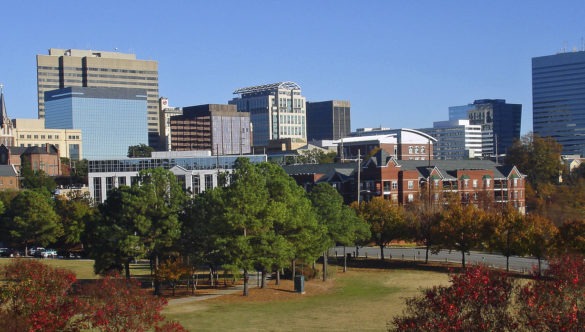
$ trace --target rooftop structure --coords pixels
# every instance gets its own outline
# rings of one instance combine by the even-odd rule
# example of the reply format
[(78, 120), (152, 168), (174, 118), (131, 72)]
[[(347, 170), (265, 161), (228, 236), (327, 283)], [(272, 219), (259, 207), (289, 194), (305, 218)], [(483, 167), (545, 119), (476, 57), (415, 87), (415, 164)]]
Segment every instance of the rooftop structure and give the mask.
[(253, 147), (267, 147), (272, 140), (290, 139), (293, 145), (301, 145), (307, 141), (306, 124), (306, 98), (301, 95), (301, 89), (299, 85), (293, 82), (280, 82), (275, 83), (242, 88), (235, 90), (234, 93), (241, 96), (232, 99), (229, 103), (237, 106), (237, 111), (242, 112), (249, 112), (254, 134), (253, 137)]

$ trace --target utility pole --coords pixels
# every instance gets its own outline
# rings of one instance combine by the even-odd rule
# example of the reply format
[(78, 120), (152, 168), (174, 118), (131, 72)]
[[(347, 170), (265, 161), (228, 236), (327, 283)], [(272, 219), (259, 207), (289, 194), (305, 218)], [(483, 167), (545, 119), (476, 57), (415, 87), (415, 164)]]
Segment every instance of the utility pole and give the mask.
[(361, 155), (360, 157), (361, 152), (359, 148), (358, 150), (357, 163), (358, 170), (357, 177), (357, 201), (359, 206), (360, 201), (361, 185), (361, 178), (360, 180), (361, 174)]

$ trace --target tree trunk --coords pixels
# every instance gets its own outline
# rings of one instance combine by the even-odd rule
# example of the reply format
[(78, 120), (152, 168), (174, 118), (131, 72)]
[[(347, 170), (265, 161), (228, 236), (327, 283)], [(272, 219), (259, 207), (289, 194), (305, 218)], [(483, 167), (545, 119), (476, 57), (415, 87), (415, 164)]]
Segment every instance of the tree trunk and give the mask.
[(509, 272), (509, 260), (510, 256), (508, 253), (506, 256), (506, 271)]
[(293, 259), (291, 263), (292, 267), (292, 278), (293, 282), (295, 280), (296, 272), (296, 266), (295, 268), (296, 263), (296, 259)]
[(276, 285), (280, 285), (280, 269), (276, 269)]
[(130, 279), (130, 267), (129, 267), (131, 259), (129, 257), (125, 262), (124, 264), (125, 272), (126, 279)]
[(536, 258), (538, 259), (538, 275), (540, 278), (541, 274), (541, 259), (540, 257)]
[(430, 245), (427, 245), (426, 247), (425, 260), (425, 264), (428, 264), (429, 254), (430, 249)]
[(383, 260), (385, 259), (384, 256), (384, 247), (386, 246), (382, 245), (379, 245), (381, 254), (380, 256), (382, 261)]
[(347, 261), (346, 248), (344, 244), (343, 251), (343, 260), (344, 258), (343, 272), (347, 272)]
[(359, 256), (359, 246), (356, 246), (356, 253), (355, 258), (358, 258)]
[(465, 251), (463, 250), (461, 250), (462, 256), (462, 268), (464, 269), (466, 268), (465, 261)]
[(261, 272), (261, 288), (264, 289), (266, 284), (266, 271), (263, 269)]
[(323, 281), (327, 281), (327, 261), (328, 257), (327, 252), (326, 250), (323, 254)]
[(249, 294), (249, 278), (247, 269), (244, 269), (244, 283), (243, 292), (243, 296), (248, 296)]

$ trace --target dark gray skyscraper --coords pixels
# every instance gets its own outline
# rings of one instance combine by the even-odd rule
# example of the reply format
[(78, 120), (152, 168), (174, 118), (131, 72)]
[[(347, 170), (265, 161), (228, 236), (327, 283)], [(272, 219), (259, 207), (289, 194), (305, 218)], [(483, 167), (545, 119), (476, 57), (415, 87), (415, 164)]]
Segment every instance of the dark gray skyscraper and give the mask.
[(307, 140), (336, 140), (348, 136), (351, 131), (350, 112), (350, 101), (330, 100), (332, 101), (312, 102), (307, 102)]
[(574, 154), (585, 155), (585, 52), (580, 51), (533, 58), (532, 63), (533, 120), (533, 133), (543, 137), (552, 137), (563, 146), (563, 154)]

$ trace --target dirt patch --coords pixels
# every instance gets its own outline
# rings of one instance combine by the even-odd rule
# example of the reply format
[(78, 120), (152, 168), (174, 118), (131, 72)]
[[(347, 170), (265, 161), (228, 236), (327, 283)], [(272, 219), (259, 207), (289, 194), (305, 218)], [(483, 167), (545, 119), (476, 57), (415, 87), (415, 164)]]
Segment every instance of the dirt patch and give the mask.
[(328, 281), (324, 282), (318, 279), (304, 282), (305, 290), (305, 294), (301, 294), (294, 292), (294, 283), (290, 280), (280, 280), (280, 285), (276, 285), (274, 281), (269, 281), (264, 289), (258, 288), (250, 288), (249, 295), (246, 297), (242, 296), (242, 292), (239, 292), (232, 294), (223, 295), (219, 297), (208, 300), (210, 302), (232, 303), (247, 302), (264, 302), (285, 301), (302, 297), (308, 297), (323, 294), (332, 291), (335, 284), (334, 280), (330, 279)]

